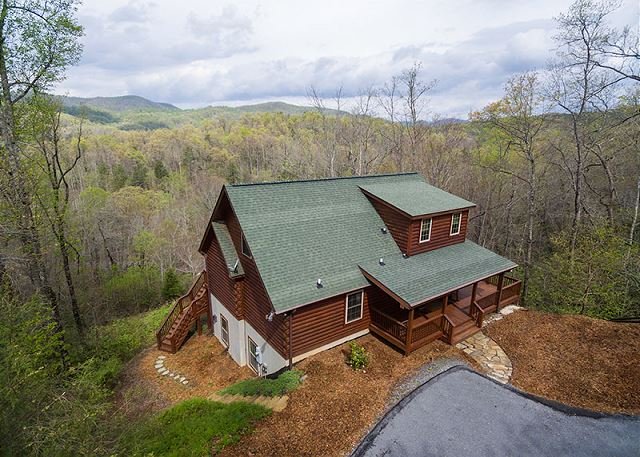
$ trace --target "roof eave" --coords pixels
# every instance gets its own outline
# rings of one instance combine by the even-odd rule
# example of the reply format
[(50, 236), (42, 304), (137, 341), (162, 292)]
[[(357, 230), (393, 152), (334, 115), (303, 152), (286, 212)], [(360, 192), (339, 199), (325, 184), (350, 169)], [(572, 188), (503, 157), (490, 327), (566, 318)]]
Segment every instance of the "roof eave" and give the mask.
[(214, 216), (215, 216), (219, 207), (223, 194), (227, 196), (226, 185), (223, 186), (219, 194), (215, 205), (208, 222), (207, 227), (203, 236), (200, 243), (198, 250), (202, 255), (206, 255), (205, 243), (209, 234), (213, 229), (212, 224), (214, 220)]

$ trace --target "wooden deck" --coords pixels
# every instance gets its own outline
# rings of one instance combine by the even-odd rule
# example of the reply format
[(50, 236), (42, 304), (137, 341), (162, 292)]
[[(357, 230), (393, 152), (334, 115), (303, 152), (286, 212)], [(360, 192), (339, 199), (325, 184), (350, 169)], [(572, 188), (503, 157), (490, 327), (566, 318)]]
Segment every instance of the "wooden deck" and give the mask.
[(370, 330), (408, 354), (414, 350), (436, 339), (442, 339), (450, 344), (454, 344), (480, 331), (485, 314), (496, 311), (500, 308), (518, 302), (520, 292), (520, 281), (506, 276), (495, 276), (460, 289), (452, 294), (449, 294), (410, 310), (400, 308), (397, 304), (384, 309), (372, 307), (370, 311), (371, 317)]

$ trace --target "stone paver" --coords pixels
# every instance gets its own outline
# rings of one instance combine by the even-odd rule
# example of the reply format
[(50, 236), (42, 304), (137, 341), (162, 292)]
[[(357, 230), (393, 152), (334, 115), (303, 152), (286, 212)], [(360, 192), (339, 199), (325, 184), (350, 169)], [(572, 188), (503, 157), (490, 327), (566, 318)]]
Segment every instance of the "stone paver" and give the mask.
[(167, 369), (165, 365), (165, 361), (166, 357), (161, 355), (157, 357), (154, 366), (157, 372), (161, 376), (165, 376), (175, 380), (179, 383), (183, 385), (188, 385), (188, 379), (184, 376), (177, 373), (174, 373)]
[[(457, 344), (456, 347), (462, 350), (480, 364), (487, 372), (488, 376), (497, 381), (504, 384), (508, 383), (512, 374), (513, 367), (511, 361), (503, 350), (494, 340), (479, 332)], [(497, 313), (489, 315), (483, 322), (483, 327), (501, 319), (505, 316), (524, 308), (513, 305), (504, 308)]]

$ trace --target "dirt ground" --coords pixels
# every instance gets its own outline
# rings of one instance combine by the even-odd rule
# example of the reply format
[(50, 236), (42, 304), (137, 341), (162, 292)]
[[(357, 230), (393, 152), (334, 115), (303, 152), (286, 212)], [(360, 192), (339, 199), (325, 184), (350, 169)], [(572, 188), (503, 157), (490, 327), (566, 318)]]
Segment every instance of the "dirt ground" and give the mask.
[(312, 456), (343, 456), (349, 452), (384, 410), (389, 394), (396, 383), (424, 364), (439, 358), (453, 357), (469, 360), (460, 350), (441, 342), (437, 341), (418, 350), (407, 357), (368, 334), (357, 340), (371, 355), (370, 367), (363, 372), (356, 372), (346, 365), (345, 361), (348, 344), (325, 351), (299, 363), (297, 367), (309, 375), (302, 387), (291, 393), (288, 407), (283, 412), (275, 414), (259, 423), (253, 433), (245, 437), (237, 444), (223, 450), (220, 455), (228, 457), (247, 456), (307, 457)]
[(534, 394), (574, 406), (605, 412), (640, 413), (640, 324), (621, 324), (580, 316), (558, 315), (532, 311), (522, 311), (510, 315), (486, 328), (485, 332), (503, 348), (512, 361), (513, 366), (512, 385)]
[[(118, 407), (132, 418), (164, 409), (180, 401), (196, 397), (207, 397), (218, 390), (236, 382), (253, 376), (253, 372), (248, 367), (239, 367), (231, 358), (216, 338), (196, 335), (190, 338), (176, 354), (162, 352), (153, 347), (145, 350), (130, 363), (123, 374), (117, 400)], [(158, 355), (166, 356), (165, 367), (184, 376), (190, 381), (186, 387), (167, 377), (159, 376), (154, 366)]]

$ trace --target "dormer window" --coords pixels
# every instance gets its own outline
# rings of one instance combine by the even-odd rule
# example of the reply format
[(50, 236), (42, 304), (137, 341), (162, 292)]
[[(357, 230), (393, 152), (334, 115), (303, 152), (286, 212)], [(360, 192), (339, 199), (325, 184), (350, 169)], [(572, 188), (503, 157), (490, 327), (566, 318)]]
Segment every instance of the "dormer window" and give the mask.
[(454, 213), (456, 214), (452, 214), (451, 222), (450, 233), (451, 236), (460, 234), (461, 218), (461, 213)]
[(421, 223), (420, 236), (420, 243), (426, 242), (430, 240), (431, 232), (432, 221), (431, 217), (426, 219), (422, 219)]
[(247, 257), (251, 258), (252, 256), (251, 252), (247, 243), (244, 235), (242, 235), (241, 242), (241, 253)]

